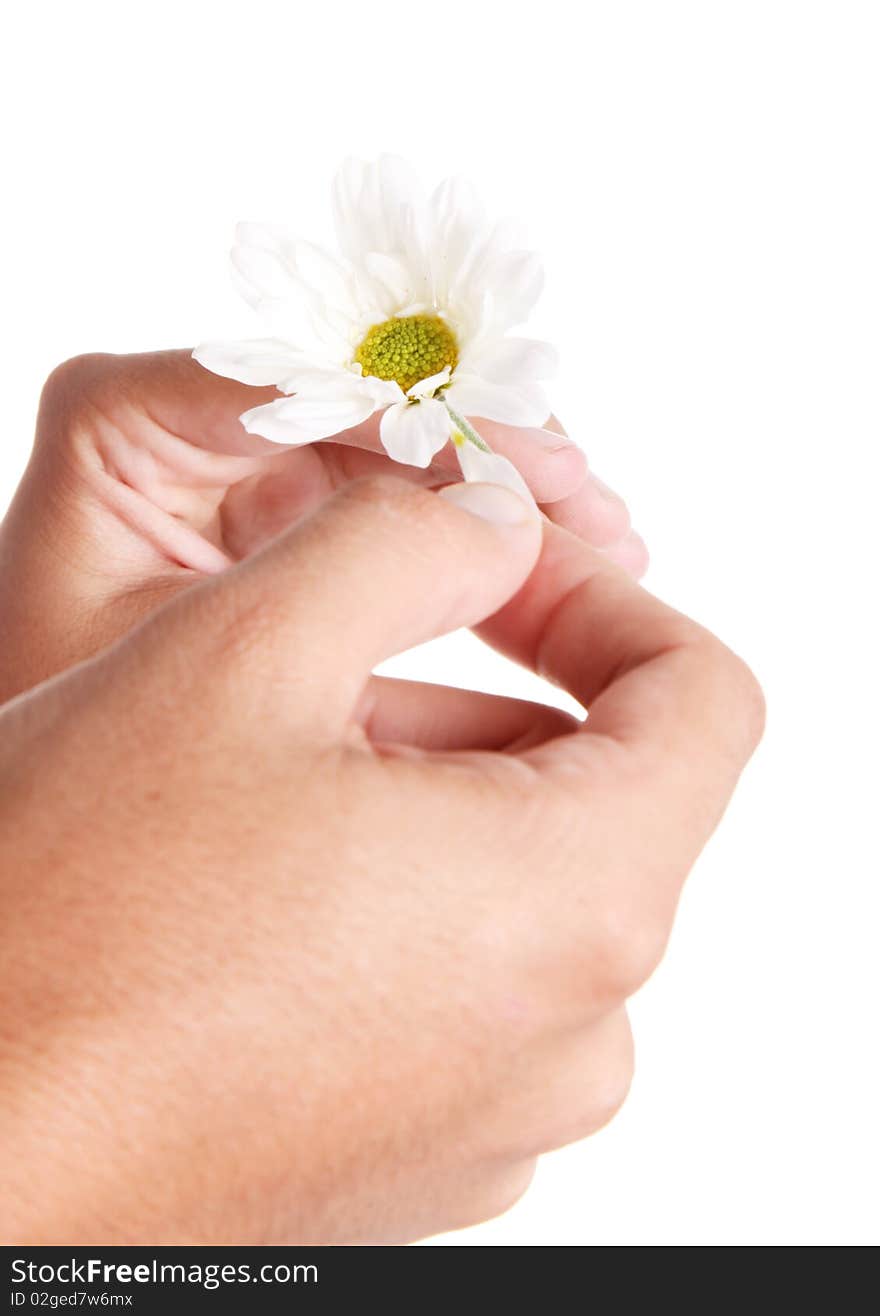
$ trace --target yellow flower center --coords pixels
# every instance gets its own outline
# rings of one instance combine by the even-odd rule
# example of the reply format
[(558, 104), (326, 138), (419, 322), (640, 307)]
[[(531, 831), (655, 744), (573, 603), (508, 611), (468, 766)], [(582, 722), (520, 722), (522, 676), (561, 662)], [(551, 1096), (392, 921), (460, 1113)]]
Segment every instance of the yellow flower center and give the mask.
[(429, 315), (414, 315), (388, 320), (371, 327), (354, 354), (354, 360), (361, 365), (364, 374), (386, 380), (395, 380), (405, 392), (415, 384), (440, 372), (446, 367), (454, 368), (458, 360), (458, 347), (456, 339), (448, 325), (440, 317)]

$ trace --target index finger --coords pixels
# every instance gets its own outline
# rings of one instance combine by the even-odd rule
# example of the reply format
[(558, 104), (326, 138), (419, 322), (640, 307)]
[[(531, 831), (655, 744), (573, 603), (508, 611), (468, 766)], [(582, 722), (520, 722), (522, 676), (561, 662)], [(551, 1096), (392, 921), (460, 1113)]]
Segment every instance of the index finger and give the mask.
[[(120, 387), (120, 371), (125, 372), (125, 388), (137, 400), (147, 401), (151, 418), (196, 446), (241, 457), (262, 458), (287, 451), (286, 447), (245, 431), (238, 416), (260, 404), (281, 399), (277, 388), (247, 384), (215, 374), (197, 362), (186, 349), (105, 359), (114, 372), (114, 387)], [(575, 494), (585, 483), (588, 468), (582, 451), (554, 429), (523, 429), (486, 421), (478, 422), (488, 444), (515, 464), (539, 503), (549, 503)], [(360, 424), (340, 432), (324, 442), (384, 455), (379, 433), (380, 413), (375, 413)], [(435, 479), (460, 480), (458, 461), (450, 443), (433, 458), (431, 473)]]
[(530, 751), (530, 760), (546, 771), (593, 776), (593, 769), (605, 770), (623, 754), (653, 769), (646, 776), (657, 808), (688, 809), (696, 798), (710, 797), (709, 813), (716, 817), (761, 734), (764, 705), (759, 687), (746, 665), (704, 628), (654, 597), (588, 545), (558, 527), (546, 525), (542, 554), (534, 571), (520, 592), (478, 631), (490, 644), (570, 691), (589, 712), (582, 730)]

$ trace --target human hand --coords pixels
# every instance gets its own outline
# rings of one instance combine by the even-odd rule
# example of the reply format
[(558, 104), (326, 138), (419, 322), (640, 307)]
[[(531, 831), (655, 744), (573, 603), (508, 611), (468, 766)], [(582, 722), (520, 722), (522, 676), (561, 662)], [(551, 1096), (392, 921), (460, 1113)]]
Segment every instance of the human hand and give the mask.
[[(427, 487), (460, 479), (452, 448), (440, 453), (428, 472), (394, 464), (383, 454), (375, 420), (340, 435), (338, 440), (300, 449), (282, 449), (244, 431), (237, 417), (246, 408), (278, 396), (274, 389), (253, 389), (207, 373), (184, 350), (124, 357), (99, 355), (76, 358), (55, 371), (43, 393), (32, 460), (0, 534), (0, 610), (4, 641), (0, 658), (0, 701), (100, 650), (175, 592), (248, 556), (350, 480), (389, 472)], [(479, 422), (494, 446), (516, 462), (548, 516), (606, 552), (637, 575), (647, 563), (643, 543), (631, 532), (624, 502), (588, 474), (583, 453), (555, 432), (520, 430)]]
[[(385, 478), (349, 485), (261, 553), (176, 597), (115, 646), (0, 711), (0, 852), (4, 913), (0, 934), (4, 1008), (0, 1076), (1, 1234), (7, 1242), (395, 1242), (474, 1222), (507, 1207), (525, 1188), (536, 1154), (594, 1131), (626, 1094), (632, 1057), (623, 1003), (651, 972), (664, 948), (682, 881), (716, 821), (760, 730), (760, 697), (749, 671), (710, 634), (654, 599), (573, 535), (539, 522), (510, 491), (461, 485), (439, 495)], [(566, 686), (591, 712), (584, 727), (530, 704), (369, 678), (372, 667), (391, 653), (458, 626), (481, 623), (484, 638)]]

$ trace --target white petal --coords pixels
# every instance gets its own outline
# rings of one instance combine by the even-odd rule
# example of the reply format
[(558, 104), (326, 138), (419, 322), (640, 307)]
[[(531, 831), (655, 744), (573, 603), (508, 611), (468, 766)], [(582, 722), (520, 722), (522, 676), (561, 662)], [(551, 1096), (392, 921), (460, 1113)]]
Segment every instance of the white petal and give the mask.
[(534, 380), (550, 378), (558, 367), (558, 357), (555, 349), (547, 342), (517, 337), (505, 337), (478, 344), (462, 355), (461, 366), (463, 373), (475, 374), (491, 383), (514, 386)]
[(407, 307), (417, 300), (417, 293), (421, 291), (420, 285), (413, 277), (405, 262), (398, 257), (379, 252), (368, 252), (365, 257), (365, 268), (387, 296), (390, 306), (388, 319), (398, 308)]
[(445, 304), (480, 238), (484, 229), (482, 206), (473, 188), (466, 180), (455, 178), (441, 182), (428, 203), (429, 225), (429, 254), (435, 299), (441, 305)]
[(485, 275), (486, 286), (492, 298), (495, 322), (502, 329), (512, 328), (526, 320), (539, 296), (543, 286), (544, 278), (542, 265), (536, 254), (528, 251), (511, 251), (493, 260)]
[(436, 234), (454, 230), (477, 233), (483, 226), (483, 207), (478, 194), (469, 180), (460, 176), (455, 176), (441, 181), (427, 204), (431, 212)]
[(423, 468), (429, 465), (433, 457), (447, 442), (451, 429), (451, 423), (448, 413), (442, 404), (431, 400), (416, 403), (406, 402), (389, 407), (382, 417), (380, 427), (380, 437), (384, 447), (393, 460)]
[(263, 295), (239, 272), (234, 263), (230, 259), (230, 274), (234, 288), (244, 301), (253, 308), (257, 308)]
[(315, 300), (310, 300), (307, 305), (306, 317), (314, 340), (321, 348), (324, 355), (339, 363), (349, 359), (357, 339), (357, 328), (356, 323), (332, 308)]
[(372, 400), (366, 393), (352, 391), (347, 394), (308, 395), (298, 394), (247, 411), (240, 418), (246, 430), (280, 444), (297, 446), (330, 437), (363, 422), (376, 410)]
[(287, 253), (295, 244), (296, 236), (291, 230), (282, 224), (253, 221), (242, 221), (237, 224), (235, 230), (235, 245), (258, 247), (281, 254)]
[[(246, 222), (237, 226), (237, 241), (231, 253), (234, 278), (241, 294), (258, 312), (269, 330), (285, 339), (309, 346), (316, 337), (336, 356), (347, 350), (349, 329), (359, 313), (352, 296), (352, 277), (346, 267), (320, 248), (296, 240), (281, 228)], [(340, 320), (345, 331), (341, 348), (337, 331), (330, 347), (327, 334), (314, 331), (316, 316), (322, 326), (326, 320)]]
[(352, 238), (358, 236), (355, 218), (363, 185), (364, 163), (354, 157), (348, 157), (344, 161), (333, 182), (332, 189), (332, 205), (338, 244), (341, 250), (351, 258), (359, 254), (360, 249), (356, 242), (352, 244)]
[(296, 273), (306, 289), (320, 301), (328, 303), (343, 313), (353, 315), (355, 311), (352, 294), (352, 272), (330, 253), (318, 246), (304, 241), (298, 241), (293, 248), (292, 259)]
[(497, 484), (510, 489), (521, 496), (531, 506), (535, 506), (535, 501), (523, 478), (513, 464), (506, 458), (496, 453), (483, 451), (470, 442), (466, 441), (462, 443), (456, 442), (455, 447), (462, 473), (466, 481)]
[(362, 390), (373, 399), (375, 409), (381, 409), (404, 401), (405, 395), (397, 382), (393, 380), (383, 380), (373, 376), (364, 376), (361, 385)]
[(214, 373), (250, 385), (277, 385), (292, 368), (299, 356), (293, 346), (281, 340), (268, 338), (237, 342), (215, 342), (202, 344), (193, 351), (193, 357), (203, 366)]
[(531, 383), (515, 386), (495, 384), (478, 376), (456, 372), (447, 393), (448, 400), (456, 410), (467, 416), (475, 416), (515, 426), (542, 426), (552, 413), (544, 392), (538, 385)]
[(407, 390), (409, 396), (415, 398), (431, 397), (441, 387), (448, 383), (451, 373), (451, 367), (447, 366), (439, 372), (418, 382)]
[(232, 248), (231, 257), (234, 268), (244, 286), (250, 293), (248, 299), (252, 304), (263, 298), (275, 299), (293, 297), (297, 295), (297, 285), (291, 265), (276, 251), (253, 245), (237, 245)]
[(346, 161), (336, 178), (333, 189), (334, 215), (340, 248), (354, 263), (360, 263), (368, 252), (392, 254), (401, 252), (412, 235), (413, 216), (418, 204), (419, 189), (413, 172), (406, 162), (396, 157), (385, 155), (372, 164), (352, 159)]
[(422, 203), (422, 192), (415, 171), (407, 161), (397, 156), (385, 154), (378, 158), (375, 174), (383, 205), (386, 245), (377, 249), (392, 252), (399, 252), (404, 249), (406, 236), (411, 232), (412, 216)]
[[(328, 350), (326, 343), (316, 334), (314, 326), (314, 313), (306, 298), (301, 295), (281, 298), (262, 298), (253, 303), (259, 317), (271, 335), (297, 345), (298, 349), (319, 356), (333, 357), (334, 353)], [(335, 355), (340, 355), (338, 350)]]
[[(301, 355), (295, 361), (291, 362), (288, 370), (278, 384), (279, 389), (286, 394), (307, 393), (311, 397), (338, 396), (347, 396), (356, 390), (359, 394), (363, 392), (360, 377), (340, 366), (319, 361), (312, 357)], [(364, 396), (370, 396), (369, 391)]]

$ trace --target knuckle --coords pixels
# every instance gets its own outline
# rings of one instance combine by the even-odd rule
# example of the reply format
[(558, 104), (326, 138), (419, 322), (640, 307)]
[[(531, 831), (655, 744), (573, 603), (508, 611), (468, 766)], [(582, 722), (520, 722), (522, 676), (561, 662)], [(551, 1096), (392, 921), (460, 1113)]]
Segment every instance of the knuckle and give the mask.
[(591, 1136), (610, 1123), (622, 1108), (630, 1092), (634, 1073), (634, 1051), (630, 1026), (625, 1011), (621, 1010), (607, 1021), (601, 1044), (590, 1051), (585, 1073), (570, 1076), (563, 1110), (549, 1128), (544, 1131), (543, 1152), (569, 1145)]
[(91, 383), (102, 370), (108, 358), (105, 354), (95, 353), (88, 353), (75, 356), (62, 362), (51, 371), (43, 386), (41, 397), (41, 406), (54, 406), (81, 396), (86, 386)]
[(560, 1056), (559, 1039), (555, 1037), (550, 1065), (546, 1045), (533, 1055), (523, 1075), (524, 1084), (511, 1084), (500, 1122), (493, 1131), (495, 1153), (518, 1161), (566, 1146), (593, 1135), (611, 1121), (624, 1104), (630, 1090), (634, 1072), (634, 1050), (631, 1030), (625, 1009), (617, 1007), (585, 1029), (579, 1028), (572, 1034), (566, 1033)]
[(450, 1214), (449, 1228), (455, 1229), (472, 1227), (503, 1215), (517, 1204), (527, 1191), (534, 1177), (537, 1161), (531, 1156), (527, 1159), (495, 1166), (481, 1175), (480, 1180)]
[(589, 980), (591, 999), (600, 1004), (619, 1002), (634, 994), (650, 977), (662, 959), (668, 936), (666, 921), (647, 911), (621, 908), (612, 903), (595, 917), (585, 971)]
[(591, 1095), (587, 1116), (587, 1129), (581, 1136), (588, 1136), (608, 1124), (624, 1105), (630, 1091), (634, 1074), (634, 1049), (631, 1028), (625, 1011), (620, 1011), (615, 1017), (612, 1031), (598, 1060), (600, 1078)]
[(756, 748), (763, 734), (766, 716), (765, 698), (759, 682), (745, 661), (714, 636), (706, 635), (703, 640), (702, 647), (704, 669), (711, 674), (717, 705), (724, 710), (728, 724), (737, 738), (737, 745), (749, 754)]
[[(540, 790), (532, 799), (523, 798), (517, 811), (516, 831), (510, 836), (511, 849), (526, 856), (532, 853), (528, 838), (539, 828), (554, 869), (561, 869), (567, 876), (568, 899), (537, 926), (534, 920), (534, 888), (530, 880), (513, 884), (505, 907), (493, 906), (493, 924), (500, 953), (509, 956), (506, 980), (522, 976), (529, 982), (536, 1028), (549, 1018), (580, 1025), (619, 1005), (645, 983), (662, 959), (674, 917), (676, 886), (656, 882), (648, 890), (628, 872), (602, 861), (595, 870), (589, 858), (598, 843), (582, 805), (568, 791)], [(497, 938), (498, 927), (508, 928), (508, 935)], [(579, 872), (585, 879), (575, 884), (570, 878)]]
[(756, 677), (750, 668), (742, 659), (729, 651), (731, 663), (731, 676), (736, 692), (736, 703), (739, 710), (739, 718), (749, 749), (754, 750), (762, 738), (766, 721), (766, 703), (763, 691)]
[(39, 403), (37, 429), (37, 443), (39, 447), (49, 446), (54, 449), (75, 443), (80, 424), (92, 408), (95, 394), (105, 373), (107, 364), (112, 358), (105, 354), (92, 353), (79, 355), (66, 360), (54, 368), (44, 382)]

